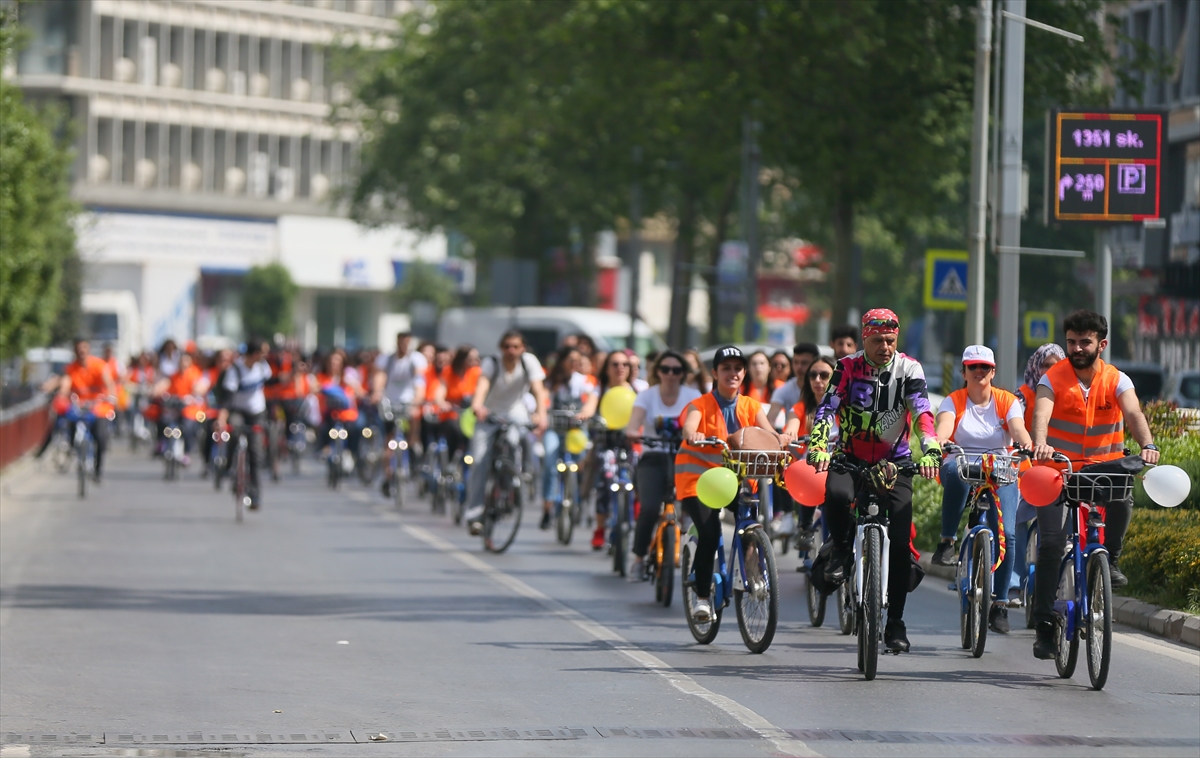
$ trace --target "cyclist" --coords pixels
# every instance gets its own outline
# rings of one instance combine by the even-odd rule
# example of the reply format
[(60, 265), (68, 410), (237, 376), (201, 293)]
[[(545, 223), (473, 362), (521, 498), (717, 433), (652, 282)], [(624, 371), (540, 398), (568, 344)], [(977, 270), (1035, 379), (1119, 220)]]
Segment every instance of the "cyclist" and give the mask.
[(706, 470), (723, 465), (723, 455), (711, 448), (697, 447), (692, 444), (713, 436), (722, 439), (743, 428), (754, 426), (773, 433), (766, 411), (760, 402), (740, 392), (749, 361), (737, 346), (727, 345), (717, 349), (712, 361), (715, 378), (713, 390), (689, 402), (684, 409), (682, 428), (683, 443), (676, 457), (676, 496), (697, 529), (698, 541), (694, 568), (697, 579), (692, 616), (702, 623), (711, 620), (713, 612), (710, 600), (711, 584), (706, 578), (711, 577), (721, 529), (720, 515), (717, 511), (702, 504), (697, 495), (697, 481)]
[[(827, 389), (837, 362), (829, 356), (820, 356), (810, 365), (801, 390), (801, 400), (788, 409), (785, 432), (794, 437), (807, 435), (814, 424), (816, 410)], [(798, 511), (800, 533), (796, 535), (796, 550), (811, 550), (814, 543), (813, 522), (817, 506), (801, 506)], [(786, 521), (793, 515), (788, 512), (782, 516), (783, 522), (775, 531), (785, 534), (793, 531), (792, 525)], [(836, 425), (830, 433), (830, 444), (834, 443), (837, 433)]]
[[(651, 382), (641, 377), (641, 358), (637, 353), (630, 349), (626, 349), (625, 352), (631, 364), (630, 373), (630, 382), (633, 389), (639, 393), (649, 388)], [(653, 360), (648, 357), (647, 361), (652, 364)]]
[[(185, 457), (180, 463), (186, 467), (190, 462), (188, 457), (192, 451), (198, 422), (197, 415), (203, 406), (196, 402), (195, 398), (203, 396), (207, 390), (207, 382), (200, 368), (194, 364), (192, 353), (182, 352), (179, 357), (178, 367), (174, 375), (160, 379), (155, 388), (155, 395), (160, 399), (173, 399), (183, 402), (192, 397), (192, 401), (180, 409), (179, 423), (184, 435)], [(163, 433), (165, 426), (160, 413), (157, 436), (160, 451), (166, 442)]]
[[(979, 454), (1010, 448), (1014, 439), (1021, 448), (1032, 449), (1031, 441), (1024, 425), (1022, 405), (1014, 394), (992, 386), (995, 370), (994, 353), (983, 345), (970, 345), (962, 354), (962, 371), (966, 386), (953, 392), (942, 401), (937, 414), (937, 434), (939, 443), (953, 442), (968, 454)], [(1016, 511), (1019, 497), (1016, 481), (998, 487), (994, 504), (987, 512), (988, 524), (994, 535), (1005, 542), (1004, 556), (993, 576), (993, 601), (989, 615), (989, 627), (996, 632), (1006, 635), (1010, 629), (1007, 610), (1008, 587), (1014, 561)], [(943, 487), (941, 540), (932, 558), (932, 562), (947, 566), (957, 565), (954, 543), (970, 487), (960, 476), (954, 455), (945, 460), (941, 469), (941, 480)], [(999, 521), (1003, 521), (1003, 537), (1001, 533)]]
[[(658, 356), (651, 373), (651, 386), (637, 395), (626, 431), (631, 437), (656, 439), (660, 436), (655, 419), (675, 421), (679, 419), (687, 405), (700, 397), (699, 390), (683, 385), (690, 369), (682, 355), (672, 350), (666, 350)], [(627, 576), (630, 581), (642, 581), (644, 560), (670, 484), (667, 479), (669, 468), (666, 450), (648, 446), (638, 460), (635, 472), (635, 484), (640, 505), (632, 548), (635, 563)]]
[[(605, 356), (599, 378), (599, 385), (588, 401), (580, 415), (584, 419), (588, 419), (595, 415), (601, 399), (608, 390), (617, 387), (633, 388), (630, 379), (631, 364), (624, 350), (615, 350)], [(596, 490), (595, 495), (595, 504), (596, 524), (591, 543), (594, 550), (604, 549), (607, 528), (608, 507), (610, 498), (607, 490)], [(583, 474), (581, 478), (583, 491), (590, 491), (599, 484), (599, 476), (601, 469), (601, 456), (603, 452), (601, 445), (593, 445), (585, 461)]]
[[(545, 384), (548, 396), (549, 409), (553, 411), (575, 412), (578, 416), (591, 398), (591, 387), (587, 377), (578, 371), (581, 356), (576, 348), (564, 347), (559, 352), (558, 358), (553, 364)], [(558, 477), (554, 466), (562, 440), (558, 431), (548, 427), (543, 436), (544, 464), (542, 468), (543, 515), (539, 527), (544, 530), (551, 527), (555, 506), (562, 501), (563, 493), (557, 491)]]
[[(499, 343), (502, 354), (500, 360), (490, 356), (483, 362), (471, 406), (477, 422), (470, 446), (470, 454), (475, 462), (477, 475), (469, 477), (467, 496), (468, 509), (464, 515), (472, 535), (481, 534), (484, 509), (483, 498), (491, 465), (491, 457), (494, 439), (500, 428), (496, 423), (488, 421), (490, 415), (495, 414), (515, 423), (531, 421), (538, 433), (544, 432), (546, 425), (545, 413), (546, 399), (543, 383), (546, 375), (540, 363), (534, 355), (527, 352), (524, 338), (520, 330), (510, 329), (503, 334)], [(532, 460), (532, 446), (527, 435), (521, 436), (525, 465)], [(535, 408), (531, 418), (523, 396), (531, 391), (536, 399)]]
[[(441, 377), (446, 367), (450, 364), (453, 354), (448, 347), (436, 344), (433, 358), (429, 363), (424, 373), (423, 380), (424, 388), (423, 401), (426, 406), (423, 410), (423, 421), (420, 432), (422, 450), (428, 450), (435, 446), (439, 436), (445, 436), (445, 423), (453, 416), (436, 412), (436, 401), (439, 396), (444, 397), (446, 391), (441, 386)], [(430, 419), (436, 417), (436, 423), (424, 423)]]
[(335, 348), (325, 358), (322, 371), (317, 374), (318, 400), (323, 422), (317, 439), (327, 441), (335, 422), (341, 422), (348, 434), (346, 448), (357, 459), (358, 447), (363, 427), (363, 418), (359, 411), (359, 398), (362, 392), (357, 370), (346, 366), (346, 352), (341, 348)]
[(765, 405), (769, 405), (773, 391), (778, 387), (772, 378), (770, 360), (765, 351), (758, 350), (749, 356), (746, 381), (742, 384), (741, 393), (747, 395)]
[(249, 509), (258, 509), (261, 504), (261, 494), (259, 484), (259, 469), (262, 456), (259, 435), (253, 431), (253, 427), (263, 425), (266, 415), (265, 383), (271, 378), (271, 370), (264, 358), (268, 348), (265, 339), (251, 338), (246, 344), (243, 355), (235, 359), (221, 377), (221, 396), (226, 398), (219, 411), (216, 427), (222, 429), (233, 419), (236, 424), (243, 427), (249, 436), (247, 494), (250, 499)]
[(771, 356), (771, 377), (776, 388), (779, 388), (793, 377), (793, 369), (791, 363), (791, 357), (785, 349), (777, 349)]
[(830, 347), (833, 351), (836, 361), (853, 354), (858, 351), (858, 345), (857, 338), (860, 331), (851, 324), (846, 324), (832, 331), (830, 338)]
[[(391, 439), (395, 433), (397, 421), (394, 415), (401, 412), (403, 406), (408, 406), (411, 420), (408, 443), (415, 452), (418, 440), (421, 406), (426, 396), (425, 375), (428, 368), (428, 361), (422, 353), (412, 350), (412, 333), (405, 331), (396, 334), (396, 351), (388, 355), (380, 355), (375, 362), (372, 383), (371, 401), (377, 405), (386, 397), (392, 406), (394, 416), (384, 424), (385, 439)], [(386, 471), (380, 488), (385, 497), (391, 497), (392, 470), (395, 464), (393, 451), (389, 449), (386, 455)]]
[(817, 345), (812, 343), (798, 343), (794, 347), (791, 359), (793, 376), (777, 388), (771, 395), (771, 403), (768, 417), (775, 420), (782, 411), (792, 408), (796, 403), (801, 402), (802, 388), (809, 368), (820, 355)]
[[(831, 377), (829, 387), (817, 410), (806, 459), (819, 472), (830, 469), (829, 439), (835, 418), (840, 428), (840, 448), (851, 460), (874, 465), (869, 475), (881, 494), (881, 503), (889, 514), (890, 553), (889, 557), (888, 616), (883, 641), (891, 652), (907, 652), (910, 646), (902, 616), (910, 583), (910, 545), (912, 521), (912, 476), (898, 474), (894, 463), (911, 460), (909, 434), (915, 420), (923, 453), (919, 463), (921, 475), (933, 480), (942, 464), (942, 453), (936, 435), (921, 363), (896, 350), (899, 328), (898, 316), (888, 309), (872, 309), (861, 318), (864, 350), (841, 358)], [(854, 480), (847, 474), (830, 472), (827, 480), (824, 515), (835, 547), (824, 576), (833, 583), (845, 580), (846, 567), (852, 555)]]
[(103, 359), (90, 355), (90, 344), (86, 339), (76, 338), (73, 345), (76, 360), (65, 366), (58, 390), (60, 396), (65, 400), (73, 394), (82, 402), (94, 402), (92, 413), (93, 419), (89, 425), (90, 432), (95, 441), (94, 481), (99, 482), (101, 478), (103, 459), (107, 447), (109, 424), (109, 414), (114, 410), (105, 399), (115, 397), (116, 385), (107, 365)]
[[(1126, 422), (1146, 464), (1156, 464), (1160, 457), (1130, 377), (1099, 358), (1108, 345), (1108, 322), (1101, 314), (1081, 309), (1064, 318), (1068, 360), (1056, 363), (1039, 379), (1035, 406), (1033, 440), (1036, 461), (1050, 461), (1055, 449), (1069, 457), (1076, 472), (1082, 466), (1124, 458), (1124, 429)], [(1052, 660), (1056, 651), (1053, 605), (1059, 578), (1059, 564), (1065, 549), (1064, 519), (1068, 511), (1061, 503), (1038, 510), (1039, 542), (1033, 612), (1036, 626), (1035, 658)], [(1132, 499), (1096, 504), (1105, 506), (1105, 546), (1109, 554), (1112, 587), (1123, 587), (1129, 582), (1118, 567), (1124, 539), (1131, 518)]]

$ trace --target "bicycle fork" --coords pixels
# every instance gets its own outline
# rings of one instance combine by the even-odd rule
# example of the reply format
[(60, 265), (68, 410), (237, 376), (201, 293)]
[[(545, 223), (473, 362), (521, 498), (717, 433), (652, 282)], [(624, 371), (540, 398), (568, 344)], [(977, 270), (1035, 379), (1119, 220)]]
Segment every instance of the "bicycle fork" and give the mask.
[[(875, 523), (859, 524), (856, 529), (854, 551), (856, 556), (863, 556), (866, 530), (870, 529), (878, 532), (881, 545), (880, 562), (881, 578), (882, 609), (886, 611), (888, 607), (888, 593), (890, 566), (890, 539), (886, 530), (882, 525)], [(860, 607), (863, 603), (863, 584), (865, 571), (858, 569), (855, 573), (855, 598)], [(860, 557), (860, 566), (864, 559)]]

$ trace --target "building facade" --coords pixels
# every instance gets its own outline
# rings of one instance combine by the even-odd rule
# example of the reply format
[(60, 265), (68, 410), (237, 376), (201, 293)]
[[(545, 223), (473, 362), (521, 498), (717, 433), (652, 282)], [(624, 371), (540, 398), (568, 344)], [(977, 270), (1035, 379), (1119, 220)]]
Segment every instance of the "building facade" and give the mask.
[(296, 331), (307, 347), (374, 345), (378, 339), (375, 328), (395, 280), (393, 263), (422, 256), (435, 261), (445, 258), (444, 238), (423, 239), (397, 228), (365, 233), (345, 217), (344, 208), (336, 203), (337, 190), (353, 173), (358, 153), (357, 130), (330, 118), (332, 109), (349, 98), (349, 90), (337, 75), (336, 47), (351, 42), (367, 47), (389, 45), (397, 14), (412, 9), (406, 0), (44, 0), (20, 8), (30, 39), (4, 72), (33, 100), (60, 102), (73, 119), (77, 135), (73, 193), (87, 210), (80, 222), (80, 247), (85, 263), (85, 291), (132, 291), (138, 303), (143, 345), (151, 347), (168, 337), (179, 339), (241, 338), (239, 282), (249, 266), (278, 260), (287, 266), (302, 289), (296, 311)]

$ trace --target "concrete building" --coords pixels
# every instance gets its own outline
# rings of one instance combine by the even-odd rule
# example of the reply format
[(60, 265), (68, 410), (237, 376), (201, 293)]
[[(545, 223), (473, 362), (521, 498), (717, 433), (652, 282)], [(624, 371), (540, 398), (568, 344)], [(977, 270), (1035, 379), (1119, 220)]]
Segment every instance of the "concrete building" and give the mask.
[(86, 268), (85, 291), (133, 291), (138, 305), (142, 344), (152, 347), (164, 339), (241, 338), (239, 280), (250, 266), (276, 260), (286, 264), (303, 290), (295, 312), (296, 331), (309, 349), (318, 345), (374, 345), (397, 261), (445, 259), (445, 238), (422, 239), (399, 228), (364, 233), (334, 203), (337, 189), (353, 171), (357, 157), (358, 132), (330, 120), (331, 109), (348, 98), (348, 87), (339, 81), (328, 48), (351, 40), (365, 46), (385, 46), (396, 23), (393, 16), (411, 9), (409, 0), (42, 0), (20, 8), (31, 40), (4, 72), (33, 100), (62, 102), (77, 126), (73, 192), (87, 210), (80, 222), (80, 246)]

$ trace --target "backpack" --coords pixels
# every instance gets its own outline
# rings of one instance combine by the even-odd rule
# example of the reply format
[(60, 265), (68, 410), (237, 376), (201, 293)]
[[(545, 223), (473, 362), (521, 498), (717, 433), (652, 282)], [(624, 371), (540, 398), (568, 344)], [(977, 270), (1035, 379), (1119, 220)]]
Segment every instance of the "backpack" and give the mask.
[[(482, 374), (489, 380), (489, 384), (494, 385), (499, 374), (502, 363), (502, 359), (498, 356), (489, 356), (484, 360), (490, 360), (493, 370)], [(519, 362), (527, 389), (531, 383), (529, 379), (529, 372), (525, 360), (527, 353), (522, 353)]]

